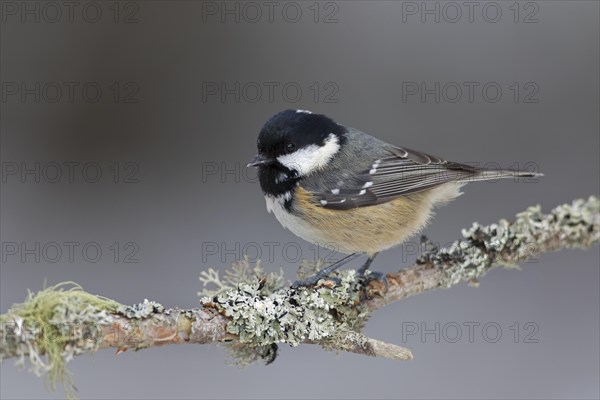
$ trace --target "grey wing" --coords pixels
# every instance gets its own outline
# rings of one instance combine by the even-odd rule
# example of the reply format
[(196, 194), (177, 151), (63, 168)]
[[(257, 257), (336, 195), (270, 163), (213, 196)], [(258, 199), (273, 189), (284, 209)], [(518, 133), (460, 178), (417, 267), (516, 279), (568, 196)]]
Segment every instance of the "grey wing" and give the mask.
[(471, 166), (447, 161), (439, 157), (413, 150), (388, 145), (386, 155), (380, 159), (373, 160), (369, 168), (352, 175), (341, 181), (324, 183), (319, 192), (313, 193), (319, 200), (321, 205), (325, 208), (342, 210), (373, 205), (389, 201), (400, 196), (425, 190), (449, 182), (465, 180), (478, 174), (480, 170)]

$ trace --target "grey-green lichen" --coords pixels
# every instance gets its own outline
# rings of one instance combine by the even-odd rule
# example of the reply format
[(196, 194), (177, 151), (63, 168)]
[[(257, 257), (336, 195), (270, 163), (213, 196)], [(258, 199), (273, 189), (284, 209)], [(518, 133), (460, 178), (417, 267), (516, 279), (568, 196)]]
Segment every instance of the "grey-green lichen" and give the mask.
[[(277, 343), (286, 343), (295, 346), (303, 342), (317, 342), (329, 350), (350, 350), (367, 354), (386, 354), (398, 350), (387, 344), (368, 338), (360, 334), (368, 313), (361, 299), (361, 280), (355, 280), (354, 270), (332, 273), (332, 280), (323, 280), (313, 288), (287, 289), (282, 272), (266, 274), (258, 262), (253, 268), (246, 259), (238, 263), (221, 278), (216, 270), (204, 271), (199, 279), (206, 285), (215, 284), (217, 289), (201, 291), (203, 312), (214, 316), (215, 310), (231, 319), (227, 326), (216, 318), (212, 320), (218, 327), (215, 336), (221, 338), (225, 328), (241, 342), (227, 345), (239, 364), (254, 362), (259, 359), (273, 360), (277, 352)], [(52, 388), (57, 380), (63, 382), (68, 397), (73, 394), (72, 380), (64, 365), (77, 354), (96, 351), (100, 343), (99, 327), (109, 325), (121, 315), (129, 320), (161, 319), (170, 313), (160, 304), (146, 300), (138, 305), (125, 306), (106, 298), (87, 293), (74, 283), (63, 283), (29, 295), (24, 303), (15, 305), (5, 314), (0, 315), (0, 359), (17, 356), (19, 366), (28, 361), (32, 371), (39, 375), (47, 372), (47, 381)], [(503, 220), (489, 226), (477, 224), (463, 231), (464, 239), (445, 249), (428, 251), (417, 262), (429, 264), (442, 273), (434, 275), (436, 283), (428, 287), (448, 287), (465, 280), (474, 282), (495, 264), (514, 265), (546, 251), (572, 247), (588, 247), (600, 240), (600, 201), (593, 196), (585, 200), (581, 199), (558, 207), (548, 214), (542, 214), (540, 206), (531, 207), (517, 216), (513, 223)], [(194, 311), (183, 312), (181, 329), (195, 331)], [(304, 262), (301, 275), (309, 275), (319, 268), (319, 264)], [(398, 354), (397, 359), (408, 359), (409, 354)]]
[(228, 326), (228, 331), (239, 336), (241, 342), (256, 346), (268, 345), (274, 343), (287, 343), (295, 347), (306, 340), (318, 341), (331, 336), (340, 322), (334, 319), (333, 312), (340, 318), (357, 311), (353, 307), (359, 299), (351, 297), (351, 293), (356, 293), (349, 288), (354, 284), (354, 271), (345, 271), (342, 275), (341, 284), (330, 287), (287, 289), (278, 291), (268, 296), (262, 294), (259, 281), (253, 284), (240, 283), (236, 291), (227, 291), (209, 298), (203, 298), (201, 302), (206, 306), (216, 305), (231, 321)]
[(227, 365), (235, 365), (239, 367), (244, 368), (260, 361), (262, 361), (267, 365), (272, 363), (276, 359), (278, 352), (278, 346), (275, 344), (260, 346), (255, 346), (253, 347), (243, 343), (228, 343), (224, 345), (227, 351), (228, 356)]
[[(266, 274), (259, 259), (252, 267), (246, 255), (244, 259), (233, 263), (231, 268), (224, 271), (224, 277), (219, 276), (219, 271), (212, 268), (201, 272), (199, 279), (203, 285), (203, 289), (197, 294), (201, 297), (210, 297), (228, 290), (233, 290), (237, 288), (238, 284), (256, 282), (257, 280), (264, 279), (261, 291), (264, 294), (270, 294), (284, 287), (286, 283), (282, 268), (277, 272), (271, 272)], [(213, 289), (207, 288), (211, 285), (216, 287)]]
[[(238, 282), (232, 290), (233, 280), (227, 285), (217, 285), (225, 290), (202, 297), (201, 302), (205, 307), (216, 308), (221, 313), (231, 319), (227, 327), (228, 332), (237, 335), (240, 343), (246, 346), (229, 345), (230, 354), (238, 360), (237, 365), (244, 365), (257, 359), (255, 349), (261, 354), (269, 350), (273, 344), (284, 343), (295, 346), (306, 341), (320, 342), (335, 338), (337, 334), (362, 327), (366, 314), (360, 305), (359, 292), (356, 288), (355, 271), (350, 270), (336, 273), (337, 282), (324, 280), (314, 288), (290, 288), (274, 290), (268, 279), (259, 279), (257, 275), (243, 274), (244, 281)], [(244, 268), (249, 269), (246, 259)]]
[(117, 308), (116, 313), (124, 316), (129, 319), (145, 319), (150, 317), (155, 314), (162, 314), (165, 310), (164, 306), (154, 301), (150, 301), (146, 299), (142, 302), (131, 306), (127, 305), (122, 305)]
[(537, 255), (559, 244), (564, 247), (587, 247), (600, 238), (600, 222), (597, 217), (600, 210), (600, 202), (596, 196), (590, 196), (587, 200), (581, 199), (557, 207), (548, 214), (543, 214), (540, 205), (532, 206), (517, 215), (514, 223), (503, 219), (496, 223), (486, 226), (475, 222), (470, 229), (463, 229), (462, 234), (465, 240), (457, 241), (445, 248), (424, 253), (416, 262), (420, 264), (429, 263), (443, 267), (448, 279), (440, 282), (440, 286), (450, 287), (464, 280), (474, 281), (488, 271), (494, 263), (514, 266), (521, 261), (534, 259)]
[[(206, 271), (200, 278), (203, 283), (216, 285), (217, 289), (212, 291), (203, 290), (201, 303), (205, 306), (214, 308), (232, 320), (227, 327), (228, 332), (237, 335), (241, 344), (230, 347), (230, 352), (241, 359), (241, 364), (258, 359), (255, 349), (261, 354), (274, 344), (285, 343), (295, 346), (306, 341), (321, 343), (326, 348), (339, 349), (339, 343), (354, 343), (354, 347), (362, 347), (367, 344), (359, 342), (366, 339), (361, 332), (367, 314), (360, 301), (360, 280), (356, 280), (354, 271), (335, 272), (332, 277), (341, 281), (336, 284), (332, 281), (313, 288), (283, 289), (282, 276), (259, 279), (265, 274), (259, 264), (251, 269), (247, 259), (234, 266), (234, 270), (225, 273), (226, 278), (223, 283), (215, 270)], [(548, 214), (543, 214), (540, 206), (534, 206), (517, 215), (514, 222), (503, 220), (487, 226), (475, 222), (471, 228), (461, 231), (464, 238), (443, 249), (435, 248), (424, 253), (417, 262), (421, 264), (428, 263), (441, 268), (445, 278), (438, 281), (438, 287), (450, 287), (462, 281), (468, 281), (473, 284), (494, 265), (500, 263), (506, 266), (514, 266), (556, 246), (585, 247), (598, 240), (600, 202), (593, 196), (586, 200), (577, 200), (570, 204), (561, 205)], [(318, 264), (304, 262), (299, 275), (309, 275), (319, 268)]]
[(349, 329), (346, 325), (333, 332), (332, 336), (323, 341), (322, 347), (327, 350), (338, 352), (345, 351), (358, 348), (365, 349), (365, 353), (367, 353), (366, 347), (369, 339), (361, 333), (357, 331)]
[(0, 357), (16, 354), (18, 358), (17, 365), (22, 366), (28, 361), (32, 372), (39, 376), (47, 372), (47, 382), (53, 390), (56, 381), (61, 381), (69, 398), (74, 394), (71, 375), (65, 368), (66, 363), (76, 355), (97, 350), (100, 344), (99, 327), (108, 321), (109, 314), (116, 311), (120, 304), (112, 300), (87, 293), (78, 285), (71, 282), (66, 282), (42, 290), (36, 293), (29, 292), (26, 301), (15, 305), (5, 314), (0, 317), (2, 342)]

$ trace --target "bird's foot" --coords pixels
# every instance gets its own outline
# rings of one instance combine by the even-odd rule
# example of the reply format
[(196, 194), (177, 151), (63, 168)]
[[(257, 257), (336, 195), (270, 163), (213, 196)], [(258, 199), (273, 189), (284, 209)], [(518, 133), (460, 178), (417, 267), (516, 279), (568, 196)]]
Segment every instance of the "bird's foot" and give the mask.
[[(329, 275), (336, 270), (347, 263), (360, 256), (360, 253), (354, 253), (349, 255), (348, 255), (343, 258), (324, 268), (319, 271), (314, 275), (302, 280), (298, 280), (293, 283), (291, 287), (293, 288), (313, 286), (317, 284), (321, 279), (325, 279), (329, 282), (333, 282), (333, 284), (341, 284), (341, 279), (334, 277), (330, 277)], [(329, 284), (330, 287), (334, 285)]]
[(381, 272), (375, 271), (366, 271), (357, 277), (362, 280), (362, 284), (364, 288), (363, 294), (364, 296), (364, 300), (370, 300), (377, 296), (384, 296), (387, 292), (389, 288), (389, 283), (387, 278), (387, 274)]

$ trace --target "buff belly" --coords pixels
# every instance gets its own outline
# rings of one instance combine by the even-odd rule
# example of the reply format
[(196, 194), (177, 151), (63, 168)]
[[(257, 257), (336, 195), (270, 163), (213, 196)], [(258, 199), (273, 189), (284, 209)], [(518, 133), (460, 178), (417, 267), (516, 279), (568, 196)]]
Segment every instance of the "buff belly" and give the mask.
[(393, 200), (374, 206), (363, 207), (349, 210), (331, 210), (321, 207), (310, 193), (301, 188), (297, 188), (292, 205), (294, 213), (287, 212), (283, 207), (283, 199), (271, 198), (267, 197), (267, 207), (276, 217), (282, 225), (304, 240), (345, 253), (364, 253), (371, 255), (400, 244), (409, 237), (419, 232), (427, 223), (431, 216), (434, 206), (451, 200), (459, 195), (460, 184), (445, 184), (430, 190), (399, 197)]

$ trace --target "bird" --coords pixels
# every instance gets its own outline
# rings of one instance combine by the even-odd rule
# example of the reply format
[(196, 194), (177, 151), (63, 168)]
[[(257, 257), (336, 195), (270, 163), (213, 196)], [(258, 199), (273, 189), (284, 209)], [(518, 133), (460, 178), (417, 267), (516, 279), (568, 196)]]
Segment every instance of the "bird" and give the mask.
[[(543, 174), (530, 171), (487, 169), (450, 161), (434, 155), (390, 144), (357, 129), (339, 124), (327, 116), (306, 110), (286, 109), (270, 117), (259, 132), (257, 143), (258, 154), (248, 163), (248, 167), (257, 167), (259, 183), (265, 198), (267, 210), (274, 215), (283, 227), (310, 243), (327, 247), (348, 255), (306, 279), (294, 282), (292, 287), (311, 286), (344, 264), (362, 255), (366, 255), (366, 262), (356, 272), (363, 277), (376, 256), (381, 252), (403, 243), (406, 239), (422, 230), (430, 220), (436, 207), (446, 204), (461, 195), (460, 188), (469, 182), (521, 177), (535, 177)], [(374, 271), (369, 271), (370, 279), (385, 279), (385, 275)]]

